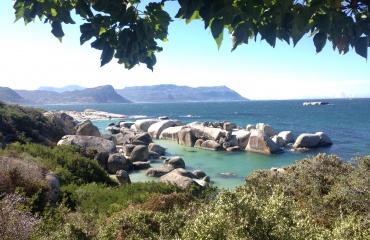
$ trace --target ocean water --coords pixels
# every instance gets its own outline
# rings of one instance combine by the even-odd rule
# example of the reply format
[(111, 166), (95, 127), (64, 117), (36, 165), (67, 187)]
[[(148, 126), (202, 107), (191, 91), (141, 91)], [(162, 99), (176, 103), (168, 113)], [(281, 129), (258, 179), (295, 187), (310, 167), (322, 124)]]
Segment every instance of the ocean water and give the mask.
[[(333, 140), (333, 145), (329, 147), (313, 149), (305, 152), (299, 152), (286, 149), (283, 154), (271, 155), (258, 154), (244, 151), (240, 152), (217, 152), (198, 149), (179, 145), (172, 141), (166, 140), (154, 140), (167, 149), (166, 156), (181, 156), (186, 164), (186, 169), (191, 170), (200, 169), (206, 172), (214, 183), (221, 188), (231, 188), (243, 184), (246, 176), (256, 169), (267, 169), (289, 165), (303, 158), (313, 156), (319, 153), (335, 154), (345, 161), (357, 156), (370, 155), (370, 99), (335, 99), (325, 100), (296, 100), (262, 101), (230, 102), (198, 103), (144, 103), (122, 104), (74, 105), (58, 105), (36, 106), (48, 110), (71, 110), (82, 111), (86, 109), (93, 109), (131, 116), (125, 121), (134, 121), (139, 118), (155, 118), (161, 116), (167, 116), (171, 119), (176, 119), (186, 123), (197, 121), (230, 121), (244, 128), (249, 124), (265, 123), (271, 125), (277, 133), (281, 131), (291, 130), (296, 138), (302, 133), (324, 132)], [(152, 178), (145, 177), (145, 171), (138, 171), (130, 173), (131, 181), (157, 180)], [(304, 101), (328, 101), (330, 105), (310, 106), (303, 106)], [(107, 125), (115, 120), (101, 120), (93, 122), (103, 132)], [(151, 166), (163, 165), (161, 161), (156, 161)]]

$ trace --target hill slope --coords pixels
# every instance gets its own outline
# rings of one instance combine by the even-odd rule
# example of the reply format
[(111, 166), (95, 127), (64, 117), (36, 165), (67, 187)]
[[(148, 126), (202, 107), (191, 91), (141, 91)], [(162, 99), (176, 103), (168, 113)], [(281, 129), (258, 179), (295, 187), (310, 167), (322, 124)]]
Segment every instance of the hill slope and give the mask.
[(81, 90), (87, 89), (84, 87), (82, 87), (78, 85), (68, 85), (61, 88), (46, 86), (39, 87), (38, 90), (45, 91), (49, 91), (56, 92), (60, 93), (68, 91)]
[(127, 87), (123, 89), (116, 89), (117, 93), (133, 102), (193, 102), (197, 101), (201, 102), (222, 101), (243, 101), (248, 100), (240, 95), (234, 91), (225, 86), (205, 87), (199, 87), (195, 88), (186, 86), (181, 86), (169, 84), (162, 84), (164, 85), (144, 86)]
[(6, 103), (21, 104), (29, 104), (32, 102), (22, 97), (15, 91), (7, 87), (0, 87), (0, 101), (2, 101)]
[(107, 85), (93, 88), (87, 88), (83, 90), (77, 90), (64, 92), (60, 93), (49, 91), (43, 91), (37, 90), (33, 91), (21, 90), (15, 90), (18, 94), (27, 99), (29, 99), (38, 104), (82, 104), (105, 103), (129, 103), (130, 101), (121, 96), (117, 94), (112, 86)]

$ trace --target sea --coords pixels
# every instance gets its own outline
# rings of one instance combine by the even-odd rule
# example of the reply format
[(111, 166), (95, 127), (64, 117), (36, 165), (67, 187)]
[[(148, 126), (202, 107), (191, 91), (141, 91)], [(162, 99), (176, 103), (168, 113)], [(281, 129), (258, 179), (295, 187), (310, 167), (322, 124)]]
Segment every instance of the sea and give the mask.
[[(321, 153), (338, 155), (345, 162), (359, 156), (370, 155), (370, 99), (363, 99), (287, 100), (261, 101), (256, 100), (237, 102), (197, 102), (175, 103), (143, 103), (109, 104), (69, 105), (54, 105), (34, 106), (48, 110), (68, 110), (83, 111), (87, 108), (119, 114), (123, 114), (129, 117), (123, 121), (133, 121), (146, 118), (157, 118), (163, 116), (179, 120), (184, 123), (199, 122), (216, 122), (229, 121), (244, 128), (249, 124), (266, 123), (273, 127), (277, 133), (281, 131), (292, 131), (296, 138), (302, 133), (309, 133), (324, 132), (333, 140), (333, 146), (312, 149), (305, 151), (294, 151), (290, 148), (284, 149), (284, 153), (280, 154), (267, 155), (243, 151), (238, 152), (212, 151), (178, 145), (175, 141), (154, 139), (154, 142), (166, 148), (166, 157), (181, 156), (185, 162), (187, 170), (192, 171), (197, 169), (202, 170), (209, 176), (214, 184), (220, 188), (231, 189), (244, 183), (246, 177), (255, 170), (287, 166), (305, 158), (309, 158)], [(145, 177), (146, 170), (130, 172), (131, 181), (157, 181), (157, 178)], [(92, 122), (104, 133), (108, 133), (104, 130), (110, 122), (119, 122), (118, 118), (109, 120), (97, 120)], [(326, 105), (304, 106), (302, 102), (321, 101), (330, 102)], [(161, 160), (152, 162), (152, 167), (163, 165)]]

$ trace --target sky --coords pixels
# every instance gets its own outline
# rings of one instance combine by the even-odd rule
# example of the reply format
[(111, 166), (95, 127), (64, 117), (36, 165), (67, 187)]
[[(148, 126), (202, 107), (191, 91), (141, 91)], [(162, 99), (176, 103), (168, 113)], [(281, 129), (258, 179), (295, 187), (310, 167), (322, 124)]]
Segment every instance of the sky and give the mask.
[[(79, 24), (62, 26), (66, 35), (61, 43), (51, 33), (51, 26), (37, 19), (25, 26), (22, 18), (14, 24), (13, 0), (3, 0), (0, 5), (0, 86), (15, 89), (35, 90), (42, 86), (63, 87), (67, 85), (78, 85), (89, 88), (108, 84), (119, 90), (129, 86), (139, 86), (165, 84), (173, 84), (193, 87), (226, 85), (244, 97), (253, 100), (308, 99), (370, 97), (370, 64), (352, 49), (345, 55), (339, 55), (328, 42), (323, 51), (317, 54), (311, 37), (306, 36), (294, 47), (278, 40), (274, 49), (264, 41), (252, 41), (247, 45), (241, 45), (231, 53), (231, 42), (226, 32), (222, 46), (218, 49), (209, 29), (205, 29), (202, 21), (194, 21), (187, 25), (184, 20), (174, 19), (169, 28), (169, 42), (157, 42), (165, 50), (156, 54), (157, 62), (153, 72), (143, 64), (128, 71), (114, 59), (107, 65), (100, 67), (100, 51), (91, 48), (90, 41), (81, 46), (79, 40), (80, 35)], [(171, 13), (176, 13), (178, 8), (177, 2), (167, 2), (165, 9)], [(79, 20), (76, 15), (73, 20)], [(142, 1), (143, 5), (149, 1)]]

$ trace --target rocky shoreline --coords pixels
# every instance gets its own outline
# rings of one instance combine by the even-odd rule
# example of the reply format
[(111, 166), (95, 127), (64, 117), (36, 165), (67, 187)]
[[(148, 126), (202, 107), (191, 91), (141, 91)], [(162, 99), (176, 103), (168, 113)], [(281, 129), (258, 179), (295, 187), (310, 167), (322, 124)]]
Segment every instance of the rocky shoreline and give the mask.
[[(192, 185), (206, 187), (210, 179), (205, 172), (198, 170), (191, 172), (187, 171), (184, 159), (180, 157), (175, 157), (168, 159), (164, 156), (166, 149), (154, 143), (152, 139), (164, 139), (174, 141), (181, 145), (215, 151), (249, 151), (264, 154), (281, 154), (287, 149), (291, 151), (301, 151), (312, 148), (329, 146), (333, 144), (329, 136), (322, 132), (312, 133), (302, 133), (296, 139), (292, 132), (288, 130), (277, 133), (272, 126), (264, 123), (250, 124), (244, 128), (228, 121), (220, 122), (194, 122), (187, 124), (164, 117), (157, 119), (142, 119), (131, 122), (123, 121), (127, 116), (88, 109), (81, 113), (74, 111), (59, 112), (61, 111), (46, 112), (45, 114), (52, 122), (66, 133), (57, 145), (77, 145), (88, 155), (92, 156), (110, 174), (115, 174), (120, 183), (130, 183), (129, 172), (133, 170), (147, 169), (146, 176), (157, 177), (159, 181), (177, 185), (186, 188)], [(92, 124), (91, 120), (104, 119), (114, 119), (120, 119), (105, 128), (112, 133), (108, 135), (100, 133), (99, 129)], [(163, 166), (151, 168), (151, 163), (162, 160)]]

